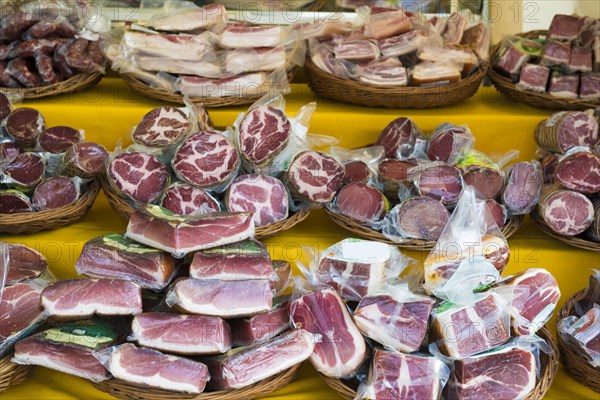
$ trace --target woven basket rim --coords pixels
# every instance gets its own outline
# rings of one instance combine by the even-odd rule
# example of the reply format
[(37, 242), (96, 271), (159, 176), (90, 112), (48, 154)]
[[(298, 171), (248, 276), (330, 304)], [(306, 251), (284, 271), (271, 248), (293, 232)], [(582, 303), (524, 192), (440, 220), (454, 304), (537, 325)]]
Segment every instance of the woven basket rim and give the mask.
[(24, 99), (35, 99), (62, 94), (64, 94), (82, 90), (99, 82), (103, 76), (103, 72), (93, 72), (91, 73), (83, 73), (75, 75), (63, 81), (49, 85), (32, 88), (0, 88), (0, 91), (8, 93), (13, 93), (22, 94)]
[(589, 239), (585, 238), (585, 232), (579, 235), (572, 237), (564, 236), (559, 234), (555, 232), (548, 226), (539, 214), (537, 206), (531, 214), (533, 220), (537, 226), (542, 232), (551, 237), (569, 245), (580, 249), (592, 251), (600, 252), (600, 243), (595, 242)]
[(22, 365), (11, 362), (12, 355), (14, 354), (10, 354), (0, 359), (0, 392), (6, 391), (10, 388), (23, 382), (29, 375), (33, 369), (33, 366), (29, 365)]

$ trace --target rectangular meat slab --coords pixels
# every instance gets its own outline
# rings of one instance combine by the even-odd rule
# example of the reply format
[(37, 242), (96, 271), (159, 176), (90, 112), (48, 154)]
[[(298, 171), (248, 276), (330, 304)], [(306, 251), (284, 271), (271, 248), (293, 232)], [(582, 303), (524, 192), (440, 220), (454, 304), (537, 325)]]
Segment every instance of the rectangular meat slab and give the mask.
[(123, 42), (130, 52), (138, 53), (146, 55), (183, 60), (199, 60), (206, 56), (212, 50), (212, 46), (205, 35), (171, 35), (155, 34), (133, 31), (126, 31), (124, 35)]
[(36, 278), (46, 271), (48, 267), (47, 261), (43, 255), (37, 251), (24, 245), (18, 244), (0, 242), (0, 248), (8, 257), (8, 269), (6, 279), (6, 285), (11, 285), (18, 282)]
[(242, 346), (246, 346), (266, 341), (278, 335), (288, 329), (290, 325), (289, 308), (289, 296), (277, 298), (273, 301), (274, 304), (273, 309), (266, 313), (247, 318), (233, 319), (228, 321), (231, 327), (233, 341), (233, 345), (237, 347)]
[(150, 20), (150, 26), (157, 30), (180, 32), (187, 32), (196, 31), (207, 28), (215, 24), (227, 22), (227, 12), (224, 6), (219, 4), (213, 4), (201, 8), (189, 9), (157, 15)]
[(526, 63), (521, 69), (520, 77), (517, 86), (520, 89), (540, 93), (545, 93), (550, 75), (550, 69), (547, 67), (535, 64)]
[(206, 78), (188, 75), (182, 75), (176, 85), (178, 91), (185, 95), (192, 97), (206, 97), (217, 98), (230, 96), (241, 97), (246, 97), (259, 95), (265, 93), (268, 88), (266, 86), (269, 81), (269, 74), (265, 72), (257, 72), (255, 73), (242, 74), (220, 79), (216, 79)]
[(600, 305), (596, 304), (580, 318), (573, 316), (569, 317), (560, 322), (558, 326), (559, 332), (566, 337), (568, 341), (580, 347), (583, 354), (587, 355), (588, 362), (596, 368), (600, 366), (600, 332), (598, 329), (600, 322)]
[(192, 75), (209, 78), (219, 78), (223, 76), (223, 72), (218, 64), (211, 62), (206, 62), (194, 60), (183, 60), (164, 57), (142, 56), (138, 56), (136, 59), (138, 67), (146, 71), (162, 71), (174, 74)]
[(242, 24), (230, 24), (221, 34), (220, 42), (223, 47), (230, 48), (253, 48), (276, 47), (280, 45), (285, 37), (283, 29), (279, 26), (250, 26)]
[(239, 49), (228, 51), (225, 56), (225, 70), (231, 74), (238, 74), (261, 71), (272, 71), (286, 67), (286, 52), (283, 46), (273, 48)]

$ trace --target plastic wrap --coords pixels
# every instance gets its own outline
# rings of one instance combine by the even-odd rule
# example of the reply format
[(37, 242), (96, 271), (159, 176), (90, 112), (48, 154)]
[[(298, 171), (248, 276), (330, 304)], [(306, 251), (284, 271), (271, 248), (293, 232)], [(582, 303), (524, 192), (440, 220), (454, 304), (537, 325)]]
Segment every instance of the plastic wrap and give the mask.
[(380, 227), (382, 233), (389, 239), (401, 244), (404, 241), (414, 239), (436, 241), (438, 240), (450, 218), (450, 214), (444, 205), (439, 201), (427, 196), (419, 196), (406, 199), (392, 209), (386, 216)]
[(600, 192), (600, 156), (589, 148), (577, 146), (570, 149), (560, 158), (555, 168), (554, 174), (555, 180), (561, 187), (571, 190), (586, 194), (592, 194)]
[(437, 62), (440, 60), (448, 60), (452, 63), (458, 66), (462, 66), (460, 70), (463, 76), (469, 76), (479, 65), (479, 61), (474, 52), (470, 49), (457, 46), (453, 47), (452, 46), (444, 47), (431, 45), (421, 47), (418, 53), (419, 59), (423, 61), (433, 62)]
[(577, 315), (581, 316), (586, 313), (589, 309), (593, 308), (593, 304), (600, 304), (600, 270), (594, 270), (592, 275), (590, 275), (588, 284), (584, 291), (582, 298), (574, 303), (574, 307)]
[(92, 179), (101, 174), (104, 170), (105, 163), (109, 157), (109, 153), (103, 145), (91, 142), (80, 142), (73, 145), (64, 153), (61, 167), (63, 172), (71, 176), (78, 176), (85, 179)]
[(260, 343), (267, 341), (289, 329), (290, 325), (289, 310), (289, 295), (283, 297), (275, 298), (273, 302), (273, 309), (266, 313), (259, 314), (249, 318), (228, 320), (228, 322), (231, 327), (233, 341), (233, 345), (237, 347)]
[(208, 28), (213, 25), (227, 22), (227, 13), (224, 6), (220, 5), (211, 5), (198, 8), (191, 5), (182, 6), (182, 9), (167, 9), (162, 13), (158, 13), (152, 16), (148, 22), (150, 26), (157, 30), (181, 32), (192, 32)]
[(378, 145), (350, 150), (336, 146), (330, 148), (329, 153), (343, 164), (345, 171), (343, 185), (354, 182), (361, 182), (376, 185), (377, 181), (378, 165), (384, 157), (384, 147)]
[(196, 187), (184, 182), (174, 182), (166, 189), (161, 199), (160, 204), (162, 207), (178, 215), (201, 215), (221, 211), (221, 206), (218, 200), (209, 193), (203, 189)]
[(520, 162), (513, 165), (505, 172), (506, 180), (502, 194), (502, 201), (512, 215), (520, 215), (530, 213), (537, 204), (540, 197), (543, 185), (543, 178), (541, 164), (535, 160), (528, 162)]
[(536, 39), (531, 39), (514, 36), (508, 36), (503, 39), (499, 50), (492, 61), (494, 68), (499, 72), (513, 79), (513, 81), (518, 81), (520, 71), (522, 66), (531, 59), (535, 60), (541, 58), (544, 45), (544, 40)]
[(505, 175), (500, 165), (494, 162), (490, 157), (483, 153), (475, 150), (470, 150), (461, 154), (457, 161), (458, 166), (461, 170), (465, 184), (473, 186), (485, 199), (494, 199), (498, 197), (503, 188)]
[(0, 182), (7, 185), (12, 188), (17, 189), (27, 194), (31, 193), (42, 180), (45, 173), (46, 158), (39, 154), (31, 152), (18, 154), (12, 162), (4, 167)]
[(454, 206), (459, 200), (465, 186), (461, 171), (456, 167), (438, 162), (431, 163), (425, 162), (408, 170), (408, 177), (413, 179), (420, 195), (427, 196), (440, 201), (446, 206)]
[(596, 368), (600, 366), (600, 353), (598, 350), (598, 343), (600, 340), (600, 333), (597, 328), (600, 318), (600, 305), (595, 304), (581, 317), (571, 316), (559, 321), (557, 328), (558, 332), (565, 341), (578, 346), (587, 357), (589, 363)]
[(407, 158), (424, 158), (422, 153), (427, 145), (422, 132), (414, 122), (409, 117), (399, 117), (388, 124), (382, 131), (377, 140), (376, 144), (384, 147), (386, 158), (406, 159)]
[(377, 189), (364, 183), (359, 182), (355, 182), (344, 186), (339, 190), (335, 199), (332, 203), (326, 206), (333, 211), (351, 218), (359, 222), (374, 225), (383, 218), (389, 209), (389, 202), (385, 196)]
[(461, 80), (461, 72), (463, 69), (463, 65), (450, 60), (446, 60), (442, 61), (434, 61), (436, 62), (425, 61), (417, 64), (411, 72), (411, 76), (410, 80), (412, 85), (423, 87), (429, 87), (445, 85), (458, 82)]
[(34, 208), (30, 198), (25, 194), (18, 190), (0, 190), (0, 214), (9, 214), (20, 213), (33, 212)]
[(48, 271), (48, 264), (44, 256), (37, 251), (24, 245), (18, 244), (0, 242), (0, 246), (3, 250), (3, 254), (6, 258), (6, 263), (4, 272), (0, 271), (0, 282), (2, 282), (2, 277), (6, 272), (6, 285), (12, 285), (16, 283), (33, 279), (43, 276), (47, 277), (50, 281), (54, 280)]
[(435, 128), (428, 138), (429, 143), (427, 149), (427, 155), (431, 161), (440, 161), (453, 164), (457, 161), (461, 154), (472, 149), (475, 143), (475, 139), (467, 125), (459, 126), (448, 123), (443, 123)]
[(36, 210), (40, 211), (59, 208), (73, 203), (77, 201), (81, 195), (82, 191), (82, 182), (79, 177), (71, 178), (63, 176), (55, 176), (41, 182), (35, 189), (32, 198), (32, 202)]
[(290, 262), (283, 260), (273, 260), (273, 268), (278, 278), (272, 281), (273, 289), (275, 290), (275, 294), (278, 296), (285, 292), (290, 285), (292, 281), (292, 270)]
[(84, 130), (78, 130), (68, 126), (53, 126), (55, 127), (50, 127), (41, 132), (38, 137), (36, 150), (56, 154), (61, 154), (68, 150), (73, 144), (78, 143), (84, 140), (85, 134)]
[(578, 111), (564, 111), (552, 114), (551, 116), (543, 120), (536, 126), (534, 138), (539, 147), (549, 152), (564, 153), (570, 149), (577, 146), (587, 146), (592, 147), (598, 143), (599, 128), (598, 121), (594, 116), (593, 110), (588, 110), (584, 112)]
[(186, 137), (188, 133), (196, 128), (189, 119), (190, 110), (164, 106), (155, 108), (144, 115), (141, 121), (133, 130), (132, 137), (135, 143), (151, 147), (163, 147), (179, 143)]
[(8, 136), (14, 140), (16, 144), (25, 149), (31, 149), (35, 146), (37, 138), (41, 132), (45, 129), (46, 125), (45, 119), (39, 111), (35, 109), (27, 107), (21, 107), (11, 112), (2, 123), (3, 131), (5, 131)]
[(590, 199), (583, 194), (572, 191), (558, 189), (552, 185), (547, 185), (542, 189), (542, 193), (537, 206), (537, 211), (548, 227), (558, 234), (571, 237), (581, 234), (589, 228), (594, 220), (594, 209), (593, 204)]

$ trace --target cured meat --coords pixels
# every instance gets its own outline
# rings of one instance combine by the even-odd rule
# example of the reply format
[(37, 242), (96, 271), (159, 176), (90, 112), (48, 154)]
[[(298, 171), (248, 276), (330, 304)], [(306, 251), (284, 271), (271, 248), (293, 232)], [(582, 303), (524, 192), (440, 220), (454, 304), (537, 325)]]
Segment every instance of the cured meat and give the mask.
[(16, 144), (25, 149), (34, 147), (38, 136), (45, 128), (45, 120), (39, 111), (32, 108), (23, 107), (14, 110), (6, 117), (5, 126), (5, 130), (8, 135), (13, 138)]
[(219, 202), (206, 191), (183, 182), (175, 182), (166, 189), (161, 201), (161, 206), (177, 215), (197, 215), (222, 211), (221, 210)]
[(553, 18), (548, 33), (549, 39), (562, 40), (569, 42), (576, 40), (583, 23), (583, 19), (574, 15), (568, 15), (556, 14)]
[(555, 181), (559, 183), (562, 187), (579, 192), (588, 194), (595, 193), (600, 191), (600, 157), (591, 151), (579, 151), (566, 156), (559, 161), (555, 169)]
[(280, 334), (288, 329), (290, 325), (289, 310), (289, 302), (287, 298), (275, 298), (273, 309), (266, 313), (247, 318), (228, 320), (232, 331), (233, 343), (234, 347), (246, 346), (266, 341)]
[(542, 190), (543, 182), (543, 178), (540, 165), (536, 160), (531, 162), (520, 162), (513, 165), (508, 171), (505, 187), (502, 193), (502, 201), (507, 208), (514, 215), (526, 214), (530, 213), (538, 202)]
[(292, 279), (292, 273), (291, 266), (289, 262), (284, 260), (273, 260), (272, 264), (274, 271), (277, 276), (277, 279), (272, 281), (273, 290), (275, 291), (275, 295), (279, 295), (285, 291), (288, 287)]
[(578, 98), (578, 93), (580, 81), (579, 75), (573, 74), (575, 75), (556, 75), (551, 78), (548, 93), (553, 96), (558, 97), (574, 99)]
[(251, 279), (271, 279), (273, 276), (273, 269), (270, 256), (265, 246), (256, 240), (251, 239), (223, 246), (196, 252), (190, 265), (190, 277), (203, 280), (240, 281)]
[(430, 197), (426, 196), (418, 196), (406, 200), (402, 202), (398, 209), (398, 226), (406, 238), (418, 239), (432, 241), (437, 241), (450, 218), (450, 214), (441, 202)]
[(345, 40), (335, 44), (333, 52), (337, 60), (344, 60), (356, 62), (361, 61), (368, 61), (377, 59), (379, 57), (380, 51), (377, 43), (369, 40)]
[(97, 356), (109, 355), (106, 367), (114, 377), (123, 381), (177, 392), (196, 393), (202, 393), (210, 377), (206, 365), (199, 362), (176, 356), (164, 354), (155, 350), (137, 347), (133, 344), (127, 343), (110, 349), (105, 352), (101, 352)]
[(570, 44), (552, 40), (546, 42), (544, 48), (542, 58), (540, 62), (542, 65), (556, 67), (566, 69), (568, 68), (571, 53), (571, 49)]
[(0, 122), (4, 121), (12, 111), (12, 105), (10, 101), (7, 96), (3, 93), (0, 93)]
[(80, 142), (83, 138), (83, 132), (67, 126), (57, 126), (48, 128), (41, 132), (38, 138), (38, 145), (42, 151), (57, 154), (63, 153), (69, 149), (74, 144)]
[(445, 393), (448, 400), (490, 400), (502, 398), (509, 399), (524, 399), (535, 388), (537, 370), (536, 359), (533, 353), (527, 350), (513, 347), (506, 348), (482, 355), (455, 360), (453, 364), (453, 370)]
[(0, 61), (0, 86), (10, 88), (20, 88), (21, 86), (19, 82), (11, 75), (11, 71), (8, 70), (8, 63), (5, 61)]
[[(63, 165), (65, 172), (72, 176), (78, 176), (85, 179), (91, 179), (96, 177), (105, 170), (105, 162), (108, 157), (108, 152), (105, 147), (99, 144), (90, 142), (80, 142), (72, 145), (65, 153), (63, 159)], [(138, 163), (133, 164), (137, 168), (143, 167)]]
[(408, 180), (408, 170), (418, 164), (415, 158), (401, 160), (393, 159), (385, 159), (381, 161), (378, 168), (379, 170), (379, 180), (383, 183), (384, 189), (384, 193), (388, 199), (395, 201), (399, 201), (399, 191), (413, 191), (414, 187), (413, 183)]
[(227, 207), (230, 212), (248, 212), (252, 213), (255, 226), (265, 226), (286, 219), (289, 213), (288, 196), (287, 190), (281, 181), (274, 177), (252, 174), (240, 176), (234, 180), (228, 190), (226, 198)]
[(541, 65), (526, 63), (521, 69), (519, 81), (516, 86), (520, 89), (540, 93), (545, 93), (548, 83), (550, 75), (550, 68)]
[(486, 199), (494, 199), (498, 197), (502, 189), (504, 181), (504, 173), (500, 167), (489, 157), (482, 153), (473, 151), (466, 154), (458, 160), (458, 165), (461, 169), (464, 183), (473, 187)]
[(128, 340), (135, 341), (141, 346), (176, 354), (195, 355), (214, 354), (223, 353), (230, 350), (232, 345), (231, 329), (227, 322), (220, 318), (207, 316), (171, 314), (165, 313), (150, 312), (136, 315), (133, 319), (131, 326), (131, 334)]
[(310, 23), (298, 23), (291, 26), (295, 31), (299, 31), (303, 39), (328, 39), (335, 35), (341, 35), (352, 32), (353, 28), (352, 23), (341, 21), (317, 21)]
[[(13, 78), (13, 81), (9, 82), (12, 85), (15, 79), (22, 87), (30, 88), (42, 85), (41, 84), (41, 79), (38, 73), (34, 69), (33, 63), (21, 58), (15, 58), (8, 62), (6, 66), (5, 74)], [(17, 46), (17, 52), (20, 46)], [(28, 54), (29, 56), (33, 54)], [(7, 80), (6, 78), (2, 80)]]
[(413, 153), (417, 141), (423, 139), (423, 134), (414, 122), (409, 117), (399, 117), (388, 124), (382, 131), (377, 140), (376, 144), (384, 147), (386, 158), (404, 158), (408, 157)]
[(467, 29), (463, 32), (463, 36), (461, 40), (461, 45), (466, 46), (472, 49), (480, 60), (489, 60), (490, 34), (490, 30), (481, 22)]
[(457, 45), (460, 44), (463, 36), (463, 33), (467, 25), (467, 19), (462, 15), (458, 12), (453, 12), (448, 18), (447, 24), (445, 29), (442, 35), (445, 44)]
[(43, 19), (31, 26), (21, 37), (25, 40), (29, 40), (43, 38), (51, 36), (56, 36), (68, 38), (73, 37), (77, 33), (76, 28), (65, 18), (60, 16), (52, 19)]
[(582, 75), (581, 79), (580, 94), (580, 98), (588, 100), (595, 100), (600, 99), (600, 73), (590, 73)]
[(583, 232), (592, 224), (594, 217), (594, 211), (592, 202), (582, 194), (576, 192), (564, 190), (554, 190), (550, 188), (545, 188), (542, 193), (539, 203), (539, 212), (545, 223), (555, 232), (567, 236), (575, 236)]
[(227, 21), (227, 11), (223, 5), (215, 4), (191, 10), (187, 8), (179, 12), (160, 14), (152, 18), (150, 22), (150, 26), (157, 30), (181, 32), (190, 32), (205, 29), (211, 26), (219, 23), (223, 23)]
[(45, 289), (41, 296), (41, 305), (48, 314), (60, 318), (82, 318), (89, 317), (95, 314), (111, 316), (118, 315), (134, 315), (142, 312), (142, 306), (141, 291), (139, 286), (129, 281), (108, 279), (74, 279), (60, 281)]
[(312, 364), (322, 373), (331, 377), (348, 377), (355, 371), (364, 360), (366, 353), (365, 341), (352, 320), (346, 306), (335, 291), (327, 289), (306, 294), (292, 302), (290, 308), (290, 314), (294, 327), (303, 329), (314, 335), (320, 335), (323, 340), (315, 344), (314, 351), (310, 357)]
[(251, 213), (214, 213), (195, 216), (176, 216), (166, 210), (156, 206), (145, 206), (132, 214), (128, 224), (126, 236), (134, 240), (152, 247), (170, 252), (175, 256), (179, 258), (189, 252), (215, 247), (244, 240), (254, 235), (254, 226)]
[(344, 176), (342, 184), (344, 186), (351, 183), (367, 183), (372, 176), (372, 172), (370, 170), (368, 166), (364, 161), (358, 160), (353, 160), (348, 162), (344, 163)]
[[(600, 243), (600, 198), (593, 201), (595, 213), (594, 219), (590, 227), (587, 232), (587, 234), (592, 240)], [(600, 304), (600, 298), (599, 301)]]
[(221, 68), (217, 63), (189, 60), (178, 60), (170, 58), (163, 58), (139, 56), (137, 59), (137, 63), (140, 68), (145, 71), (164, 71), (172, 74), (195, 75), (210, 78), (219, 78), (222, 74)]
[(163, 57), (181, 60), (201, 60), (213, 48), (207, 38), (201, 35), (163, 35), (127, 30), (123, 37), (123, 42), (126, 47), (132, 50), (157, 57)]
[(544, 179), (544, 183), (554, 183), (554, 174), (555, 168), (560, 158), (558, 154), (554, 153), (549, 153), (542, 158), (541, 163), (542, 170)]
[(335, 201), (335, 210), (344, 215), (360, 222), (372, 222), (381, 220), (385, 215), (389, 206), (389, 203), (383, 194), (375, 188), (363, 183), (352, 183), (345, 186), (339, 191)]
[(163, 193), (168, 185), (170, 178), (170, 174), (167, 168), (156, 156), (142, 152), (124, 152), (112, 159), (108, 165), (107, 174), (111, 184), (122, 194), (133, 201), (140, 204), (151, 203), (158, 199)]
[(202, 132), (194, 135), (185, 140), (172, 159), (171, 165), (178, 178), (195, 186), (206, 189), (218, 189), (225, 185), (232, 179), (239, 169), (240, 159), (236, 149), (231, 142), (222, 135), (216, 133)]
[(417, 182), (417, 186), (421, 195), (428, 196), (440, 201), (445, 205), (452, 205), (457, 203), (463, 188), (463, 182), (460, 170), (450, 165), (440, 165), (427, 168), (420, 174)]
[(42, 85), (48, 85), (57, 83), (62, 80), (62, 76), (59, 75), (54, 69), (54, 64), (53, 59), (49, 56), (45, 54), (41, 53), (37, 53), (34, 57), (35, 63), (36, 68), (42, 81)]
[[(39, 306), (42, 287), (26, 282), (21, 282), (3, 288), (0, 304), (0, 342), (3, 346), (7, 338), (18, 334), (28, 328), (37, 320), (42, 320), (41, 313)], [(9, 274), (12, 269), (12, 264), (9, 268)]]
[(436, 32), (441, 35), (445, 30), (447, 21), (447, 19), (436, 15), (431, 18), (427, 21)]
[(85, 275), (96, 278), (111, 278), (129, 280), (138, 284), (141, 288), (160, 290), (168, 284), (175, 272), (176, 265), (175, 261), (170, 255), (158, 250), (140, 244), (126, 238), (120, 234), (111, 234), (97, 237), (85, 243), (81, 253), (75, 264), (75, 268), (79, 274)]
[(416, 65), (412, 70), (411, 81), (414, 86), (424, 86), (426, 87), (431, 86), (445, 85), (451, 83), (459, 82), (461, 78), (461, 68), (454, 63), (440, 62), (427, 62), (427, 61)]
[(332, 200), (337, 192), (340, 188), (344, 173), (344, 168), (332, 157), (324, 153), (313, 150), (305, 150), (296, 155), (290, 164), (287, 176), (288, 187), (294, 196), (300, 199), (315, 203), (326, 203)]
[(11, 214), (18, 213), (33, 212), (34, 208), (28, 196), (17, 190), (0, 190), (0, 214)]
[(173, 286), (167, 295), (167, 303), (171, 306), (175, 305), (180, 309), (188, 313), (227, 318), (243, 317), (268, 312), (272, 307), (273, 294), (270, 281), (263, 279), (230, 281), (200, 280), (188, 278), (180, 280)]
[(0, 242), (1, 245), (6, 247), (9, 263), (7, 267), (6, 286), (9, 286), (21, 281), (33, 279), (37, 277), (49, 268), (44, 256), (37, 251), (24, 245), (7, 243)]
[(22, 153), (21, 148), (17, 146), (14, 142), (4, 142), (0, 144), (0, 165), (4, 165), (15, 159), (14, 158), (18, 155)]
[(43, 179), (45, 170), (45, 162), (43, 157), (36, 153), (30, 152), (17, 155), (13, 161), (4, 168), (2, 182), (7, 184), (11, 187), (27, 192), (31, 192)]
[(11, 41), (20, 38), (23, 32), (36, 23), (40, 18), (39, 16), (31, 12), (21, 11), (17, 11), (12, 13), (7, 9), (6, 15), (3, 12), (2, 21), (2, 27), (0, 30), (0, 39), (2, 40)]
[(418, 53), (419, 60), (433, 62), (437, 62), (441, 60), (450, 61), (458, 66), (462, 65), (461, 69), (463, 76), (468, 76), (479, 63), (475, 53), (470, 49), (459, 46), (435, 47), (431, 46), (429, 47), (425, 47)]
[(180, 77), (178, 85), (178, 90), (183, 94), (192, 97), (205, 97), (216, 98), (232, 96), (239, 97), (250, 97), (259, 96), (267, 92), (268, 88), (269, 76), (266, 72), (260, 72), (256, 73), (243, 74), (221, 79), (214, 79), (185, 75)]
[(237, 74), (260, 71), (273, 71), (286, 68), (286, 52), (284, 47), (280, 47), (270, 48), (240, 49), (228, 51), (225, 56), (225, 69), (228, 73)]
[[(508, 217), (507, 208), (503, 205), (497, 202), (496, 200), (488, 199), (486, 201), (486, 205), (493, 220), (497, 227), (501, 229), (505, 226)], [(491, 224), (487, 220), (486, 223), (489, 227)]]
[(438, 341), (438, 348), (444, 355), (456, 358), (464, 358), (493, 348), (507, 342), (510, 338), (508, 315), (504, 310), (497, 296), (493, 294), (483, 294), (470, 304), (464, 305), (453, 304), (446, 307), (441, 306), (434, 310), (430, 340)]
[(585, 48), (575, 47), (571, 49), (571, 54), (569, 64), (569, 71), (574, 72), (578, 72), (587, 73), (592, 72), (593, 61), (593, 52), (591, 48)]
[(32, 197), (32, 201), (36, 210), (40, 211), (59, 208), (75, 202), (79, 199), (80, 193), (79, 187), (71, 178), (63, 176), (54, 176), (43, 181), (36, 187)]
[(252, 48), (275, 47), (281, 45), (284, 38), (284, 33), (281, 27), (276, 25), (270, 26), (249, 26), (242, 24), (229, 24), (222, 33), (220, 39), (220, 43), (223, 47), (232, 48)]
[(253, 109), (247, 113), (240, 123), (239, 128), (239, 134), (240, 150), (245, 160), (254, 166), (262, 167), (267, 164), (286, 147), (291, 133), (291, 124), (287, 117), (283, 111), (269, 106), (261, 106)]
[(548, 118), (541, 121), (537, 126), (535, 130), (535, 140), (539, 147), (550, 152), (554, 152), (563, 153), (576, 146), (583, 146), (590, 147), (595, 146), (598, 142), (598, 133), (599, 129), (598, 122), (593, 116), (586, 112), (572, 111), (566, 111), (553, 114)]
[(192, 128), (190, 121), (184, 112), (178, 108), (165, 106), (159, 107), (152, 110), (145, 115), (135, 129), (132, 136), (134, 141), (141, 144), (152, 147), (161, 147), (170, 145), (181, 141), (184, 137)]
[(419, 31), (413, 30), (398, 36), (391, 37), (378, 42), (381, 53), (385, 57), (396, 57), (415, 52), (421, 44), (423, 37)]
[(595, 367), (600, 366), (600, 334), (597, 328), (600, 317), (600, 305), (594, 304), (592, 308), (587, 311), (580, 319), (575, 316), (569, 317), (560, 321), (558, 328), (560, 335), (566, 336), (567, 342), (573, 343), (581, 349), (582, 353), (586, 355), (590, 364)]
[(439, 399), (446, 381), (450, 373), (449, 368), (441, 361), (434, 357), (426, 357), (386, 351), (377, 349), (374, 353), (372, 363), (367, 381), (367, 386), (362, 397), (376, 400), (397, 399)]
[(506, 48), (500, 54), (499, 60), (495, 63), (494, 68), (505, 75), (512, 77), (516, 77), (519, 72), (524, 64), (529, 60), (530, 56), (515, 45), (510, 45)]
[(582, 18), (581, 27), (578, 34), (577, 45), (584, 47), (593, 47), (594, 37), (600, 33), (600, 21), (596, 18), (589, 16), (583, 16)]
[(209, 383), (210, 388), (216, 390), (226, 390), (243, 388), (270, 377), (301, 363), (310, 357), (315, 347), (312, 336), (302, 329), (296, 329), (275, 338), (265, 343), (233, 350), (226, 354), (205, 360), (210, 372), (211, 379)]
[(404, 33), (412, 30), (413, 25), (409, 17), (402, 10), (396, 9), (382, 9), (380, 10), (372, 9), (368, 20), (364, 28), (364, 33), (365, 37), (379, 40)]
[(453, 158), (459, 154), (461, 150), (471, 148), (475, 139), (467, 128), (446, 123), (438, 126), (432, 133), (429, 138), (427, 150), (427, 155), (430, 160), (434, 161), (451, 162)]

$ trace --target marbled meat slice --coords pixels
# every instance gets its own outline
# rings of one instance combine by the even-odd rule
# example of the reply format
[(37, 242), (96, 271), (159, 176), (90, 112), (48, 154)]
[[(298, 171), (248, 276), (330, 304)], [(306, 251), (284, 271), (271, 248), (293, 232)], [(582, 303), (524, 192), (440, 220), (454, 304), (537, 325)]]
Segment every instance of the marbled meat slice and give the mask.
[(336, 193), (340, 188), (344, 174), (344, 168), (332, 157), (324, 153), (313, 150), (305, 150), (295, 156), (290, 165), (287, 175), (287, 179), (292, 195), (300, 199), (315, 203), (325, 203), (333, 200)]
[(255, 226), (262, 226), (269, 225), (287, 218), (289, 213), (289, 195), (285, 186), (279, 179), (268, 176), (253, 174), (238, 176), (229, 187), (226, 198), (227, 209), (231, 212), (248, 212), (252, 213)]
[(291, 124), (284, 111), (270, 106), (261, 106), (253, 109), (246, 114), (240, 123), (239, 128), (239, 134), (240, 150), (243, 156), (251, 165), (261, 167), (265, 165), (270, 161), (286, 147), (291, 133)]

